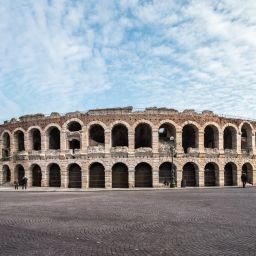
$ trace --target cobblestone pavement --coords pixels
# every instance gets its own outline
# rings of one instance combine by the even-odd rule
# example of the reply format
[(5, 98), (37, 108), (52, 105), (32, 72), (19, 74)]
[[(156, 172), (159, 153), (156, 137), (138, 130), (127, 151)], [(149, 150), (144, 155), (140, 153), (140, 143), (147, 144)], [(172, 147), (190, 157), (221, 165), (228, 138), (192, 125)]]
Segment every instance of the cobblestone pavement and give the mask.
[(89, 255), (239, 255), (256, 255), (256, 188), (251, 188), (246, 189), (236, 188), (208, 189), (161, 190), (143, 191), (113, 191), (81, 193), (77, 192), (61, 192), (57, 193), (51, 192), (0, 192), (0, 255)]

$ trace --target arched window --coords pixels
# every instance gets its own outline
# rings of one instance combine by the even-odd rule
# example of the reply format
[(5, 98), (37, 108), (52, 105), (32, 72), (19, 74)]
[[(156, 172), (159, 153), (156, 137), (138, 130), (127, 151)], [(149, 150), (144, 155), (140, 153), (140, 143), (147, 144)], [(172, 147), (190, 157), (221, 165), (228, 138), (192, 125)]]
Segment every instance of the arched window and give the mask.
[(6, 158), (10, 156), (10, 136), (6, 131), (3, 135), (3, 141), (2, 156), (4, 158)]
[(82, 127), (80, 123), (76, 121), (72, 121), (67, 125), (67, 129), (71, 132), (78, 131), (82, 130)]
[(197, 127), (191, 124), (190, 124), (183, 126), (182, 135), (182, 145), (185, 153), (188, 153), (188, 149), (191, 148), (197, 148), (198, 146), (198, 131)]
[(236, 139), (237, 138), (236, 134), (236, 130), (235, 128), (231, 126), (227, 126), (224, 131), (224, 149), (235, 149), (237, 148), (237, 144)]
[(104, 129), (101, 125), (97, 124), (90, 126), (89, 135), (89, 145), (92, 146), (96, 146), (103, 145), (104, 147), (105, 142), (105, 138)]
[(24, 133), (22, 131), (18, 130), (19, 131), (16, 131), (14, 135), (16, 144), (16, 147), (17, 151), (23, 151), (25, 150), (24, 137)]
[(145, 123), (141, 123), (140, 125), (139, 123), (135, 129), (135, 148), (146, 147), (152, 147), (152, 133), (150, 125)]
[(32, 141), (32, 150), (41, 150), (41, 134), (39, 129), (34, 128), (34, 130), (33, 128), (30, 132), (30, 137)]
[(118, 124), (114, 126), (112, 130), (112, 147), (124, 146), (128, 146), (128, 130), (126, 126), (122, 124)]
[(55, 150), (60, 149), (60, 132), (58, 128), (56, 127), (51, 127), (49, 130), (49, 149)]
[(247, 151), (251, 150), (252, 148), (252, 130), (250, 125), (246, 123), (244, 124), (243, 125), (241, 129), (241, 149)]
[(218, 130), (215, 126), (211, 125), (207, 125), (205, 128), (204, 133), (204, 147), (207, 148), (217, 148), (219, 147), (218, 143), (219, 135)]

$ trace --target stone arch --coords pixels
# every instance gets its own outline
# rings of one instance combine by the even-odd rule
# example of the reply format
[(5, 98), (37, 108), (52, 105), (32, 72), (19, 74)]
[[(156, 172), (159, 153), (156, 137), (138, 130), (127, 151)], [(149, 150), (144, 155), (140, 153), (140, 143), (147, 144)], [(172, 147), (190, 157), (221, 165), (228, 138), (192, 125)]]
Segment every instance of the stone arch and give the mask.
[(105, 130), (101, 123), (94, 123), (90, 125), (88, 130), (89, 132), (89, 146), (105, 146)]
[(152, 167), (148, 163), (142, 162), (135, 167), (135, 187), (152, 187)]
[(9, 166), (5, 164), (6, 165), (3, 165), (2, 169), (3, 173), (3, 177), (2, 181), (4, 181), (1, 183), (5, 184), (3, 183), (9, 183), (11, 180), (11, 172)]
[(224, 169), (224, 186), (232, 186), (237, 185), (237, 166), (236, 164), (232, 162), (229, 162), (225, 164)]
[(28, 129), (28, 135), (30, 144), (29, 147), (30, 149), (38, 151), (39, 150), (41, 150), (41, 145), (42, 129), (41, 131), (40, 127), (33, 126)]
[(112, 167), (112, 188), (128, 188), (128, 169), (127, 165), (121, 162), (117, 162), (119, 163), (115, 163)]
[(121, 123), (117, 123), (112, 127), (111, 132), (112, 147), (124, 146), (128, 147), (128, 130), (127, 126)]
[(17, 128), (13, 133), (14, 139), (14, 143), (15, 151), (19, 151), (18, 152), (26, 150), (25, 149), (25, 133), (24, 129), (20, 128)]
[(140, 122), (135, 128), (135, 150), (136, 148), (147, 147), (152, 148), (152, 125), (151, 127), (148, 123)]
[(47, 128), (49, 129), (46, 130), (46, 134), (48, 145), (48, 149), (53, 150), (59, 150), (60, 148), (60, 131), (61, 131), (58, 126), (54, 125), (51, 126)]
[(19, 184), (21, 184), (22, 179), (25, 175), (25, 170), (23, 166), (24, 165), (19, 164), (17, 166), (16, 164), (14, 171), (15, 169), (14, 176), (14, 180), (18, 181)]
[(69, 128), (69, 124), (70, 125), (73, 123), (75, 123), (75, 127), (78, 123), (80, 125), (76, 127), (81, 129), (77, 130), (76, 128), (75, 131), (81, 131), (83, 129), (84, 125), (83, 121), (78, 118), (71, 118), (69, 119), (62, 125), (62, 129), (65, 130), (69, 130), (70, 132)]
[(184, 181), (185, 182), (187, 186), (192, 187), (198, 186), (199, 182), (198, 181), (198, 177), (199, 169), (197, 165), (193, 162), (188, 162), (183, 166), (182, 177), (182, 181)]
[(219, 167), (216, 163), (212, 162), (209, 162), (205, 165), (204, 170), (204, 185), (207, 186), (214, 186), (218, 185), (219, 171)]
[(223, 146), (224, 150), (236, 150), (237, 148), (237, 133), (238, 135), (237, 127), (235, 125), (231, 124), (226, 124), (223, 128)]
[(252, 148), (252, 140), (253, 128), (250, 123), (246, 122), (244, 122), (240, 125), (239, 130), (241, 134), (241, 150), (250, 151)]
[(163, 123), (159, 126), (158, 133), (159, 147), (164, 149), (169, 150), (170, 146), (170, 137), (174, 137), (175, 140), (176, 138), (176, 128), (172, 123), (166, 122), (164, 123)]
[(49, 187), (60, 187), (61, 185), (61, 170), (60, 166), (56, 163), (52, 163), (48, 165), (49, 184)]
[(81, 188), (82, 186), (82, 171), (81, 166), (76, 163), (71, 163), (73, 164), (69, 164), (68, 169), (68, 176), (69, 180), (68, 187), (71, 188)]
[(89, 188), (105, 188), (105, 170), (104, 166), (100, 163), (99, 162), (95, 162), (91, 164), (90, 163), (89, 170)]
[(10, 145), (11, 133), (5, 130), (2, 134), (2, 157), (5, 158), (6, 158), (10, 157)]
[[(159, 167), (159, 183), (164, 184), (170, 184), (171, 180), (171, 175), (172, 163), (170, 162), (163, 162)], [(177, 169), (175, 165), (176, 164), (173, 164), (174, 178), (175, 176), (176, 184), (177, 182)]]
[(42, 172), (41, 167), (37, 164), (33, 164), (30, 169), (31, 171), (32, 182), (32, 186), (41, 187), (42, 179)]
[(242, 167), (242, 172), (245, 172), (247, 175), (247, 179), (248, 183), (253, 184), (253, 178), (254, 180), (253, 173), (253, 165), (251, 163), (247, 162), (243, 164)]
[(204, 147), (207, 148), (219, 148), (219, 139), (220, 129), (218, 125), (217, 124), (208, 122), (204, 127)]
[(198, 124), (194, 122), (188, 121), (189, 122), (185, 122), (182, 128), (182, 146), (184, 150), (185, 153), (189, 153), (190, 148), (198, 148), (199, 136), (199, 128)]

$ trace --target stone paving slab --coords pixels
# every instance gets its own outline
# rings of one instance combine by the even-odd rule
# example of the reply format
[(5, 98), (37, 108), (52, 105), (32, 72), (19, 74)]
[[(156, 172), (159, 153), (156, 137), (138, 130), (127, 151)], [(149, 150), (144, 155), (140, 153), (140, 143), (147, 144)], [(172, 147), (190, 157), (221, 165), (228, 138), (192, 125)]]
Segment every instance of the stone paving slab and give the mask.
[(0, 255), (122, 255), (256, 255), (256, 188), (249, 187), (245, 189), (240, 188), (200, 189), (177, 189), (134, 191), (100, 191), (88, 193), (51, 192), (29, 191), (20, 191), (12, 193), (1, 190), (0, 197)]

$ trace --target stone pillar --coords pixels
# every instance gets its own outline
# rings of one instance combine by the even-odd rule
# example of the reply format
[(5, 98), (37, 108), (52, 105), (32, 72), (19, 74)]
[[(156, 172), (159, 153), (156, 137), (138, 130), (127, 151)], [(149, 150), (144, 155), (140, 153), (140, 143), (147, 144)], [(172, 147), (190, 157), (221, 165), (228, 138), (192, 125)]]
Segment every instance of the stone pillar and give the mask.
[(241, 134), (242, 133), (238, 132), (237, 137), (237, 143), (236, 141), (237, 147), (236, 152), (239, 154), (241, 154)]
[(224, 137), (223, 132), (220, 131), (219, 134), (219, 142), (218, 140), (219, 148), (219, 152), (220, 154), (224, 154), (224, 142), (223, 135)]
[(128, 132), (128, 153), (131, 157), (134, 156), (135, 148), (135, 135), (134, 130), (131, 130), (131, 128)]
[(216, 185), (219, 186), (223, 187), (224, 185), (224, 172), (225, 172), (224, 168), (220, 168), (222, 169), (219, 169), (219, 172), (216, 178)]
[(4, 184), (3, 183), (3, 166), (4, 165), (0, 164), (0, 185)]
[(82, 188), (84, 189), (88, 189), (89, 187), (89, 166), (87, 162), (82, 162)]
[(107, 189), (111, 189), (112, 187), (112, 174), (111, 170), (105, 170), (105, 188)]
[(66, 132), (65, 131), (61, 131), (60, 134), (60, 148), (62, 152), (66, 150), (67, 150), (67, 143)]
[(24, 135), (24, 143), (25, 151), (28, 152), (32, 150), (32, 141), (30, 141), (29, 134), (29, 132), (25, 132)]
[(108, 129), (106, 129), (105, 132), (105, 154), (108, 154), (110, 157), (111, 142), (111, 131)]
[(153, 188), (155, 188), (159, 187), (159, 172), (155, 167), (152, 171), (152, 184)]
[(158, 128), (153, 128), (152, 131), (152, 149), (153, 155), (156, 155), (154, 156), (158, 155), (158, 150), (159, 146), (158, 144), (159, 140), (158, 142), (159, 138), (157, 137), (159, 137), (158, 132)]
[(47, 149), (46, 143), (47, 144), (46, 140), (47, 138), (45, 133), (43, 132), (41, 135), (41, 152), (45, 152)]
[(3, 146), (3, 140), (1, 136), (0, 138), (0, 159), (2, 159), (3, 155), (2, 156)]
[(135, 186), (135, 173), (134, 169), (129, 169), (128, 174), (128, 180), (129, 188), (134, 188)]
[(236, 183), (234, 183), (238, 185), (236, 186), (242, 186), (241, 176), (242, 172), (242, 166), (238, 165), (237, 168), (236, 175), (234, 175), (236, 179)]
[(184, 152), (182, 145), (182, 131), (177, 131), (176, 134), (176, 150), (177, 154), (183, 154)]
[(61, 187), (64, 188), (68, 188), (68, 171), (66, 167), (67, 166), (62, 165), (61, 168)]
[(196, 174), (198, 178), (198, 182), (197, 183), (199, 184), (196, 184), (200, 187), (204, 187), (205, 185), (204, 178), (205, 180), (205, 171), (203, 167), (201, 169), (199, 166), (198, 174)]
[(256, 170), (253, 170), (253, 185), (256, 185)]
[(177, 178), (176, 176), (177, 182), (177, 187), (180, 188), (181, 187), (182, 175), (182, 171), (184, 170), (180, 169), (177, 169)]
[(42, 187), (49, 187), (49, 176), (48, 171), (46, 166), (42, 166), (41, 168), (42, 176)]
[(199, 130), (198, 135), (198, 147), (199, 153), (203, 153), (205, 152), (204, 147), (204, 131)]
[(254, 156), (256, 154), (256, 150), (255, 145), (256, 147), (255, 142), (255, 134), (252, 133), (251, 141), (252, 139), (251, 144), (251, 150)]

